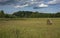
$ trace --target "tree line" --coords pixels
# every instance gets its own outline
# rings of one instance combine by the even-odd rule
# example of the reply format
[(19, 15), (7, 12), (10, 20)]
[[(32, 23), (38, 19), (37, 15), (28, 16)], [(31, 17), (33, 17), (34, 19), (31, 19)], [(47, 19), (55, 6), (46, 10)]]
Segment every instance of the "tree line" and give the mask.
[(0, 13), (0, 18), (49, 18), (47, 17), (52, 18), (59, 18), (60, 16), (60, 12), (54, 13), (41, 13), (37, 12), (25, 11), (21, 11), (15, 12), (12, 14), (7, 14), (3, 12), (5, 11), (1, 10)]

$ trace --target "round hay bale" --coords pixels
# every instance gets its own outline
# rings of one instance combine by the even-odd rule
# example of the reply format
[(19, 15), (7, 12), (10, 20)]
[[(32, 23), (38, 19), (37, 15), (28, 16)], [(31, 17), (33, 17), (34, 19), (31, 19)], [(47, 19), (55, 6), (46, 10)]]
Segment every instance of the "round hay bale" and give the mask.
[(53, 24), (51, 19), (47, 19), (47, 23), (48, 25), (52, 25)]

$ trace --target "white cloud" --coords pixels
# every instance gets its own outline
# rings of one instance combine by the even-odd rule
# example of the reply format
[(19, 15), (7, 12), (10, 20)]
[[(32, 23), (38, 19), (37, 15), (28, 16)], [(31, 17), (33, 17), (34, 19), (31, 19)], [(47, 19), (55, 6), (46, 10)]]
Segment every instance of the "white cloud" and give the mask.
[(18, 2), (21, 4), (16, 5), (15, 8), (20, 8), (28, 6), (34, 7), (38, 6), (36, 7), (48, 7), (48, 5), (46, 5), (44, 1), (40, 0), (22, 0)]
[(33, 1), (35, 0), (30, 0)]
[(49, 1), (48, 4), (55, 4), (60, 3), (60, 0), (51, 0), (53, 1)]
[(44, 0), (19, 0), (19, 3), (15, 5), (17, 6), (13, 6), (16, 8), (22, 8), (27, 6), (36, 7), (48, 7), (49, 4), (55, 4), (60, 3), (60, 0), (54, 0), (45, 2)]
[(30, 0), (33, 1), (38, 1), (36, 0)]
[(47, 7), (49, 6), (43, 3), (37, 6), (40, 7)]
[(24, 5), (19, 5), (13, 6), (16, 8), (22, 8), (28, 6), (28, 4)]
[(53, 1), (49, 1), (48, 4), (56, 4), (56, 0), (51, 0)]

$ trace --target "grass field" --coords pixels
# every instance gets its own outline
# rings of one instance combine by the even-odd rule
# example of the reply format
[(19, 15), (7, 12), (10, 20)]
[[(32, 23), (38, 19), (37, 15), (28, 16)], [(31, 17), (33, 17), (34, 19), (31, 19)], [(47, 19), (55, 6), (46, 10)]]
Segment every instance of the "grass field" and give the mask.
[(0, 19), (0, 38), (60, 38), (60, 18), (50, 18), (53, 22), (53, 24), (51, 25), (47, 25), (47, 18), (25, 18), (23, 19)]

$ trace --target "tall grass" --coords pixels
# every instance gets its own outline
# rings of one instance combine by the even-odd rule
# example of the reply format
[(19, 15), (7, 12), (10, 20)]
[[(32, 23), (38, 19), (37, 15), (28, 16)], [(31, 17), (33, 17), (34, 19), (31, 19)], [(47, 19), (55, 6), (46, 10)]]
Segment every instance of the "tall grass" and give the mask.
[(5, 17), (4, 19), (0, 19), (0, 38), (60, 38), (60, 18), (50, 18), (53, 22), (53, 24), (51, 25), (47, 25), (47, 18), (24, 18), (20, 19), (19, 17), (19, 21), (17, 18), (16, 20), (12, 19), (9, 18), (7, 22)]

